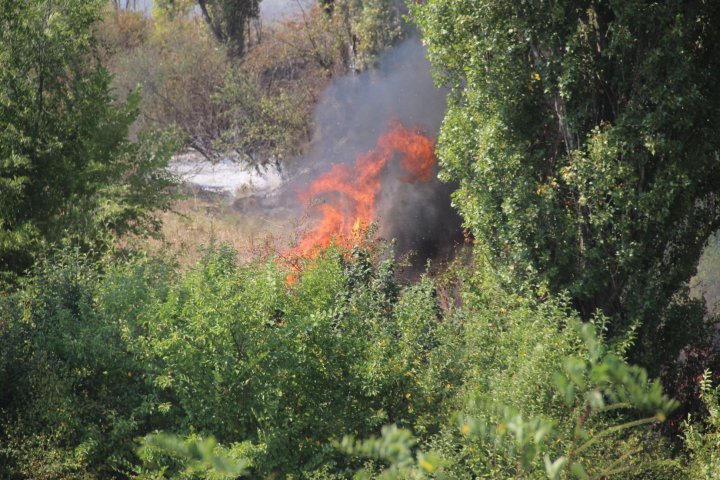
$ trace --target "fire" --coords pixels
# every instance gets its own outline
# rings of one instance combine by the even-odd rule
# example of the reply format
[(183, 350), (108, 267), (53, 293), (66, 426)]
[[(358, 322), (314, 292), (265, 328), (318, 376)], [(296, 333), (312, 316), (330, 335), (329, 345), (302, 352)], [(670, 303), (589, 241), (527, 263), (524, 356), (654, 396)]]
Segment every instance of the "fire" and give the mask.
[(320, 248), (326, 248), (332, 241), (347, 248), (357, 241), (358, 235), (376, 219), (376, 202), (381, 191), (382, 174), (393, 159), (399, 156), (399, 164), (404, 173), (400, 180), (411, 183), (432, 181), (434, 174), (435, 157), (433, 140), (416, 129), (411, 129), (395, 121), (390, 123), (389, 128), (379, 137), (375, 148), (358, 156), (354, 165), (334, 164), (329, 171), (317, 178), (299, 197), (309, 210), (318, 212), (319, 219), (312, 229), (304, 234), (297, 245), (293, 250), (293, 254), (304, 257), (311, 256)]

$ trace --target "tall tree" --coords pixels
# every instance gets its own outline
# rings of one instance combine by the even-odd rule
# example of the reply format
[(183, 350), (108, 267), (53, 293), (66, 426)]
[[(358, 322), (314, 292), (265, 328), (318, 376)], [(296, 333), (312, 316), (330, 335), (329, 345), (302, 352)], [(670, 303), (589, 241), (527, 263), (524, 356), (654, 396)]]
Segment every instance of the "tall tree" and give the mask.
[(206, 22), (217, 39), (228, 46), (228, 53), (234, 57), (241, 57), (245, 52), (245, 47), (250, 35), (250, 22), (259, 17), (259, 5), (261, 0), (198, 0), (199, 7)]
[(408, 12), (403, 0), (318, 0), (318, 6), (330, 17), (335, 16), (340, 18), (345, 30), (346, 51), (343, 56), (344, 65), (352, 71), (359, 72), (373, 65), (381, 52), (395, 43), (408, 33), (407, 28), (409, 24), (403, 22), (402, 17)]
[[(641, 0), (428, 0), (412, 6), (440, 81), (451, 86), (450, 104), (438, 146), (445, 178), (461, 183), (454, 198), (468, 226), (480, 241), (488, 245), (498, 262), (546, 284), (555, 292), (567, 291), (586, 319), (599, 309), (613, 318), (610, 334), (616, 339), (639, 337), (639, 349), (661, 351), (670, 343), (682, 344), (690, 325), (668, 321), (667, 310), (693, 273), (706, 240), (720, 225), (720, 90), (716, 87), (720, 66), (720, 3), (707, 0), (650, 2)], [(663, 352), (673, 356), (677, 348), (666, 348)]]
[(137, 115), (138, 96), (134, 94), (126, 104), (120, 105), (113, 101), (110, 90), (110, 76), (100, 62), (93, 35), (93, 26), (106, 2), (99, 0), (30, 0), (26, 1), (0, 0), (0, 281), (24, 270), (44, 248), (65, 239), (86, 247), (95, 246), (113, 233), (145, 232), (158, 226), (150, 209), (168, 207), (169, 197), (167, 188), (174, 182), (164, 168), (175, 145), (173, 141), (147, 136), (143, 142), (128, 142), (128, 130)]
[(216, 39), (227, 46), (228, 54), (232, 57), (238, 58), (243, 56), (246, 50), (246, 46), (251, 38), (251, 22), (259, 18), (259, 7), (261, 0), (156, 0), (154, 5), (162, 11), (171, 15), (184, 14), (188, 13), (193, 5), (197, 5), (203, 19)]

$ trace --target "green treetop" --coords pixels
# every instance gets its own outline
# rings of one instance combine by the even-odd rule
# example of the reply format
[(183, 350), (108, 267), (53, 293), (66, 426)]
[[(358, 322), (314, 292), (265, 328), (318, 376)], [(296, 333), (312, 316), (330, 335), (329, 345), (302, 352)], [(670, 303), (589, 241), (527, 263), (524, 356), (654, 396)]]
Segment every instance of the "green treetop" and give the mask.
[(115, 233), (145, 232), (158, 226), (150, 209), (168, 206), (167, 188), (174, 182), (163, 168), (174, 148), (174, 142), (148, 136), (136, 143), (127, 140), (129, 129), (137, 114), (138, 95), (132, 95), (126, 104), (118, 105), (111, 99), (110, 76), (100, 63), (92, 28), (106, 2), (73, 0), (32, 0), (26, 1), (0, 0), (0, 281), (26, 269), (44, 248), (65, 239), (84, 247), (92, 247)]
[(450, 105), (438, 143), (444, 178), (460, 182), (454, 200), (476, 238), (489, 246), (497, 261), (513, 270), (548, 285), (552, 291), (568, 291), (585, 319), (599, 309), (614, 319), (610, 332), (617, 340), (635, 332), (642, 340), (654, 337), (659, 343), (680, 340), (687, 327), (663, 321), (664, 311), (692, 275), (706, 240), (720, 225), (718, 198), (720, 191), (720, 94), (716, 77), (720, 69), (720, 3), (708, 1), (682, 2), (609, 1), (427, 0), (412, 7), (440, 81), (451, 86)]

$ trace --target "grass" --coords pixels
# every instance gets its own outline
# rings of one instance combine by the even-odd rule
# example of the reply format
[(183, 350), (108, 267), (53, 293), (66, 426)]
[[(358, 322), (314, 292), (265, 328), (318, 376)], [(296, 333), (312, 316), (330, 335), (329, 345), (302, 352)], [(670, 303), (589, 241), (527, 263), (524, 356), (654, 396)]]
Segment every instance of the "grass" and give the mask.
[(156, 254), (166, 254), (175, 258), (183, 268), (196, 264), (208, 246), (214, 244), (227, 244), (237, 251), (241, 260), (261, 255), (265, 256), (281, 252), (288, 247), (299, 230), (298, 225), (289, 218), (282, 218), (280, 213), (270, 213), (262, 212), (257, 209), (241, 209), (226, 197), (210, 196), (200, 193), (196, 193), (176, 202), (171, 211), (157, 213), (162, 223), (161, 238), (132, 238), (127, 241), (132, 245)]

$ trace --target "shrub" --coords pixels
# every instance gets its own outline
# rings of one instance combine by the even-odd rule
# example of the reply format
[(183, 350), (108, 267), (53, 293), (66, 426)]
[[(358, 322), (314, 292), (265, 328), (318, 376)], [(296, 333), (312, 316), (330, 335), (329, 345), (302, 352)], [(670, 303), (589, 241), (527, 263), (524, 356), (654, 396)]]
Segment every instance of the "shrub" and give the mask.
[(438, 314), (432, 285), (428, 280), (405, 290), (394, 285), (391, 262), (375, 268), (363, 250), (358, 250), (346, 261), (334, 250), (310, 263), (293, 285), (286, 284), (287, 270), (272, 262), (256, 262), (238, 267), (233, 252), (222, 249), (210, 253), (203, 263), (169, 291), (164, 301), (143, 317), (147, 335), (139, 339), (137, 351), (152, 361), (154, 383), (178, 398), (171, 408), (181, 412), (179, 430), (212, 433), (223, 443), (250, 440), (267, 451), (258, 461), (258, 472), (290, 472), (338, 462), (338, 455), (327, 442), (348, 431), (367, 436), (388, 421), (410, 426), (420, 422), (426, 430), (435, 430), (443, 415), (439, 403), (448, 392), (444, 389), (447, 364), (439, 353)]
[(687, 473), (689, 478), (701, 480), (716, 480), (720, 478), (720, 388), (712, 386), (712, 373), (707, 369), (702, 376), (699, 383), (699, 392), (708, 414), (699, 421), (694, 421), (690, 415), (684, 424), (684, 436), (685, 446), (689, 453), (690, 461)]
[[(457, 310), (463, 322), (462, 343), (455, 347), (463, 353), (458, 363), (463, 371), (463, 381), (456, 423), (448, 425), (423, 446), (445, 460), (443, 469), (450, 478), (584, 478), (581, 473), (600, 475), (621, 467), (632, 473), (658, 472), (654, 459), (657, 451), (664, 448), (660, 439), (650, 440), (631, 430), (663, 421), (676, 404), (664, 396), (658, 382), (649, 382), (645, 371), (621, 361), (622, 351), (608, 350), (602, 337), (606, 320), (597, 315), (593, 323), (582, 324), (563, 298), (536, 300), (543, 287), (508, 287), (502, 274), (491, 269), (480, 250), (471, 271), (459, 269), (462, 307)], [(667, 479), (678, 472), (677, 466), (662, 465), (672, 472)], [(528, 294), (512, 293), (518, 289)]]
[(133, 437), (144, 433), (151, 428), (162, 428), (166, 423), (152, 420), (163, 400), (146, 381), (144, 364), (131, 353), (128, 342), (138, 333), (133, 320), (157, 291), (161, 291), (169, 272), (164, 264), (140, 259), (126, 265), (98, 264), (78, 252), (59, 253), (40, 265), (20, 292), (0, 297), (0, 310), (3, 320), (0, 330), (0, 382), (3, 386), (0, 402), (2, 417), (0, 429), (1, 456), (5, 457), (0, 475), (6, 478), (68, 479), (73, 478), (106, 478), (117, 473), (124, 463), (135, 461)]
[(110, 94), (110, 75), (102, 64), (94, 31), (100, 16), (101, 2), (69, 0), (57, 3), (36, 0), (24, 2), (3, 1), (0, 19), (0, 121), (0, 282), (22, 273), (49, 247), (67, 240), (88, 250), (108, 247), (108, 238), (132, 230), (151, 234), (158, 227), (152, 210), (168, 208), (173, 178), (164, 168), (177, 146), (177, 138), (147, 133), (136, 142), (128, 141), (129, 128), (137, 116), (138, 98), (134, 94), (123, 103), (113, 101)]

